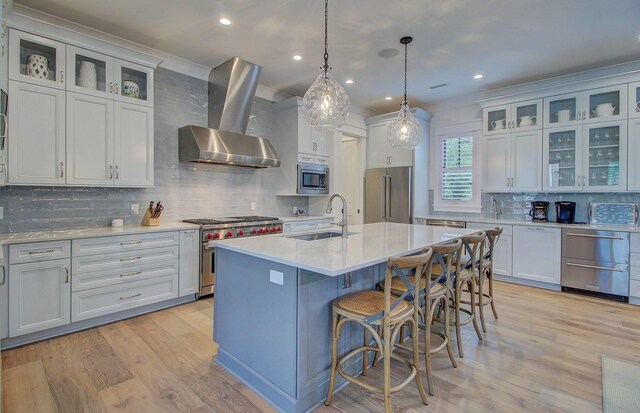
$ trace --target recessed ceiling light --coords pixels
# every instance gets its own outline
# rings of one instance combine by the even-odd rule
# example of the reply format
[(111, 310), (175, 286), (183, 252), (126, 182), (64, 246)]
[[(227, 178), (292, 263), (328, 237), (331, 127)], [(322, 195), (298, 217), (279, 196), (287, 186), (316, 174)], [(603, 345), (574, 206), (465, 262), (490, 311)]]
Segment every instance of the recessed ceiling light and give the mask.
[(392, 100), (392, 97), (385, 97), (385, 100)]
[(472, 77), (477, 80), (479, 79), (482, 79), (483, 77), (483, 75), (481, 74), (477, 74)]
[(293, 58), (293, 60), (299, 61), (302, 60), (302, 56), (298, 55), (294, 55)]
[(400, 51), (396, 48), (385, 48), (387, 49), (383, 49), (378, 52), (378, 55), (383, 58), (392, 58), (398, 55)]
[(344, 82), (347, 84), (352, 84), (355, 82), (351, 79), (348, 79)]
[(221, 24), (227, 26), (231, 24), (231, 21), (227, 18), (221, 18), (219, 21)]

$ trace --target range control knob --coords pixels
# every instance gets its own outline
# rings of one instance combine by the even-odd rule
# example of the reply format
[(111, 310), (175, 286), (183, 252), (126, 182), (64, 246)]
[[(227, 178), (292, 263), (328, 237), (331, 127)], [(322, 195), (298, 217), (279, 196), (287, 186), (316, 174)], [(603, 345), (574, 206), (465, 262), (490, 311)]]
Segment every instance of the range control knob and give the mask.
[(215, 239), (219, 239), (221, 238), (221, 234), (220, 233), (216, 233), (214, 236)]
[(211, 240), (212, 238), (213, 240), (213, 234), (209, 233), (206, 235), (207, 239)]
[(237, 235), (239, 236), (243, 236), (244, 234), (245, 233), (241, 230), (239, 230)]
[(282, 228), (281, 227), (277, 227), (276, 230), (278, 232), (282, 232)]
[(275, 233), (276, 232), (276, 228), (274, 227), (272, 228), (271, 229), (271, 233)]
[(232, 232), (228, 231), (226, 234), (226, 238), (230, 238), (234, 236), (233, 235)]
[(262, 234), (266, 232), (266, 228), (260, 228), (259, 232), (261, 233), (259, 234)]
[(257, 233), (257, 230), (255, 229), (254, 229), (250, 232), (254, 235), (258, 234)]

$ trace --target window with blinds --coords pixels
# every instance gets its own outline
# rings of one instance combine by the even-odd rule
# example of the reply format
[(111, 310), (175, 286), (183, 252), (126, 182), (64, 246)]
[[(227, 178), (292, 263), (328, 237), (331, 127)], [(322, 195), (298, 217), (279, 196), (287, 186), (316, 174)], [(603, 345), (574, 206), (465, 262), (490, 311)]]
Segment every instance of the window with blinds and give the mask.
[(442, 162), (441, 195), (443, 200), (451, 200), (470, 201), (473, 197), (473, 137), (468, 136), (447, 138), (442, 140)]

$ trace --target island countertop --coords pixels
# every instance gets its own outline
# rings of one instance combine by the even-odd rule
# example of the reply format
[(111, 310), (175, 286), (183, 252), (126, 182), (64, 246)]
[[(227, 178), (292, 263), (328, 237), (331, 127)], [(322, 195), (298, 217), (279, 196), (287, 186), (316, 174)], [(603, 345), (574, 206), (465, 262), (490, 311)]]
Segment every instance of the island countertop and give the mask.
[(234, 239), (215, 242), (216, 247), (234, 251), (330, 276), (335, 276), (384, 262), (390, 257), (401, 256), (415, 253), (426, 247), (442, 243), (449, 239), (455, 238), (473, 233), (473, 230), (393, 223), (375, 223), (348, 227), (350, 234), (346, 240), (339, 237), (310, 241), (296, 239), (287, 234)]

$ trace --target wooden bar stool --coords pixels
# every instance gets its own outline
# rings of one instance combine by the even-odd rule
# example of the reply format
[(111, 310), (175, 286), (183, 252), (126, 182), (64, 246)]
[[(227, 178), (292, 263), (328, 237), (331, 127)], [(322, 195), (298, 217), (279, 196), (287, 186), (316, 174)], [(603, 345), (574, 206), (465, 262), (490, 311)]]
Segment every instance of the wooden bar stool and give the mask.
[[(425, 271), (430, 272), (433, 252), (429, 250), (425, 253), (420, 255), (388, 259), (384, 283), (384, 291), (365, 291), (353, 293), (335, 300), (332, 305), (332, 357), (330, 383), (325, 404), (330, 405), (334, 391), (336, 372), (348, 381), (373, 392), (382, 393), (384, 397), (385, 412), (391, 412), (390, 397), (392, 393), (399, 391), (415, 378), (420, 396), (424, 404), (428, 404), (427, 397), (419, 371), (419, 349), (418, 330), (414, 316), (419, 310), (419, 299), (414, 299), (411, 303), (404, 299), (408, 297), (414, 298), (418, 297), (420, 277), (415, 277), (411, 283), (405, 274), (412, 271), (416, 274), (421, 274)], [(376, 387), (344, 372), (341, 366), (347, 361), (362, 352), (365, 364), (368, 351), (380, 352), (383, 356), (383, 387)], [(362, 346), (352, 350), (337, 360), (338, 339), (342, 325), (349, 322), (356, 322), (365, 328), (365, 339)], [(412, 361), (393, 354), (393, 347), (401, 326), (408, 322), (412, 327)], [(391, 359), (403, 362), (410, 370), (408, 376), (396, 386), (391, 387)], [(407, 292), (399, 297), (391, 295), (391, 282), (394, 274), (400, 278), (407, 288)], [(369, 344), (366, 331), (370, 332), (375, 342), (375, 347)], [(382, 329), (382, 335), (376, 329), (379, 325)], [(366, 375), (366, 367), (362, 374)]]
[[(470, 235), (461, 238), (465, 255), (463, 263), (456, 266), (456, 271), (453, 277), (453, 284), (452, 289), (453, 301), (451, 307), (454, 310), (455, 318), (454, 324), (456, 329), (456, 334), (459, 356), (464, 357), (462, 345), (461, 332), (461, 327), (472, 322), (479, 340), (484, 339), (478, 325), (475, 313), (476, 302), (475, 298), (476, 290), (476, 280), (482, 270), (482, 261), (478, 258), (483, 256), (484, 250), (484, 244), (486, 235), (483, 231)], [(462, 300), (462, 293), (467, 289), (471, 299), (467, 302)], [(461, 304), (470, 303), (470, 309), (462, 308)], [(463, 319), (460, 315), (464, 313), (468, 316)]]
[[(495, 306), (493, 290), (493, 273), (494, 251), (496, 245), (504, 229), (497, 227), (497, 228), (485, 231), (486, 235), (486, 243), (488, 246), (488, 251), (483, 257), (481, 266), (482, 270), (476, 282), (478, 290), (477, 292), (478, 296), (478, 306), (481, 323), (483, 331), (487, 332), (484, 314), (484, 306), (491, 304), (492, 311), (495, 319), (499, 319), (497, 313)], [(485, 291), (485, 278), (488, 283), (488, 291)]]
[[(431, 364), (433, 355), (446, 349), (453, 367), (457, 367), (451, 346), (449, 311), (444, 313), (444, 332), (431, 329), (434, 319), (435, 312), (439, 305), (446, 308), (450, 300), (450, 289), (446, 286), (450, 285), (450, 269), (454, 267), (462, 246), (462, 241), (458, 239), (451, 243), (433, 247), (434, 261), (441, 269), (440, 274), (433, 279), (427, 267), (421, 276), (419, 296), (421, 305), (418, 312), (414, 316), (415, 321), (419, 328), (425, 331), (425, 350), (419, 352), (425, 356), (425, 361), (429, 394), (434, 396), (434, 390)], [(400, 278), (394, 276), (391, 286), (393, 295), (402, 296), (406, 291), (406, 287)], [(403, 332), (401, 328), (400, 342), (397, 347), (407, 350), (411, 349), (402, 343)], [(438, 336), (441, 340), (437, 346), (432, 346), (432, 335)], [(408, 279), (413, 283), (413, 276), (409, 276)]]

